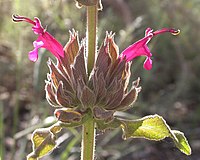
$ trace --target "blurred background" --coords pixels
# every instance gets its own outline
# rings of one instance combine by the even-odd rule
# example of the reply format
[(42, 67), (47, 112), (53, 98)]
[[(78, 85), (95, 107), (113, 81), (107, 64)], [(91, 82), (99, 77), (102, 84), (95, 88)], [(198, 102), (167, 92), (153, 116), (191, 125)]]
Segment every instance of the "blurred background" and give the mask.
[[(178, 151), (170, 139), (166, 139), (160, 142), (155, 142), (142, 139), (131, 139), (124, 142), (121, 137), (122, 133), (120, 130), (108, 131), (104, 133), (98, 132), (97, 139), (96, 160), (200, 160), (200, 46), (200, 0), (102, 0), (104, 8), (99, 14), (99, 26), (98, 33), (100, 46), (106, 31), (112, 31), (116, 33), (115, 40), (119, 46), (121, 51), (126, 47), (143, 37), (146, 28), (150, 27), (156, 30), (165, 27), (172, 27), (181, 29), (181, 34), (175, 37), (169, 34), (166, 34), (155, 37), (148, 45), (152, 51), (153, 57), (153, 68), (150, 72), (143, 69), (143, 65), (144, 57), (138, 58), (133, 61), (132, 70), (132, 81), (141, 76), (141, 81), (142, 91), (139, 95), (139, 99), (133, 108), (124, 113), (119, 113), (131, 119), (137, 118), (152, 114), (158, 114), (163, 116), (172, 129), (177, 129), (183, 132), (188, 139), (193, 151), (192, 156), (186, 156)], [(41, 49), (39, 55), (39, 60), (35, 63), (29, 62), (27, 53), (33, 49), (32, 42), (38, 37), (31, 31), (31, 26), (26, 23), (17, 24), (13, 23), (11, 17), (14, 13), (32, 18), (36, 16), (40, 18), (44, 27), (48, 25), (47, 30), (59, 40), (64, 45), (67, 43), (69, 36), (68, 30), (75, 29), (79, 31), (80, 39), (85, 36), (85, 10), (76, 8), (73, 0), (36, 0), (32, 1), (18, 0), (0, 0), (0, 160), (25, 160), (26, 155), (31, 152), (31, 134), (36, 128), (47, 127), (54, 121), (53, 114), (54, 109), (45, 101), (44, 82), (46, 75), (49, 71), (46, 62), (51, 54), (47, 51)], [(80, 157), (80, 129), (77, 130), (69, 128), (61, 136), (58, 140), (59, 146), (52, 153), (41, 160), (78, 160)]]

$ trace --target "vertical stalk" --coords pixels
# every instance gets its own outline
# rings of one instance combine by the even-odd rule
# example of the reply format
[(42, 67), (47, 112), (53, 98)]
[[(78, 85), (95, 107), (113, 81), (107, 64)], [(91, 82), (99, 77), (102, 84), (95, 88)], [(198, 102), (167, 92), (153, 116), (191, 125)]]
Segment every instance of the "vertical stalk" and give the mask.
[(92, 117), (86, 121), (83, 125), (82, 130), (82, 145), (81, 160), (94, 160), (95, 143), (95, 133), (96, 135), (95, 124), (93, 119)]
[(97, 41), (97, 18), (98, 10), (97, 5), (93, 5), (95, 6), (87, 6), (87, 45), (88, 61), (88, 67), (87, 65), (88, 71), (88, 75), (91, 72), (94, 65), (96, 51)]
[[(98, 0), (93, 0), (96, 1), (96, 5), (90, 6), (86, 6), (87, 10), (87, 31), (86, 35), (87, 39), (87, 47), (88, 61), (87, 63), (88, 75), (90, 74), (92, 70), (94, 65), (96, 52), (97, 40), (97, 27), (98, 9)], [(94, 160), (95, 142), (95, 137), (96, 133), (95, 126), (95, 122), (94, 122), (92, 114), (90, 114), (90, 118), (83, 124), (82, 131), (82, 143), (81, 160)]]

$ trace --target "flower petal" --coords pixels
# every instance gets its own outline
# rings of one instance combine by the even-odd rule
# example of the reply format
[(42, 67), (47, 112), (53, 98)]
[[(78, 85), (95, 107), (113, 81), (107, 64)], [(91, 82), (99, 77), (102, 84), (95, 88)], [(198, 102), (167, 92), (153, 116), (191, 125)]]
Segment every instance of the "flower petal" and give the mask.
[(153, 32), (154, 31), (150, 28), (147, 28), (145, 31), (145, 36), (147, 36)]
[(147, 44), (151, 39), (154, 36), (150, 34), (151, 35), (149, 35), (138, 41), (133, 44), (127, 48), (122, 52), (122, 57), (126, 57), (126, 61), (130, 61), (139, 56), (148, 56), (148, 57), (152, 56), (148, 47)]
[(41, 41), (37, 40), (33, 42), (33, 44), (34, 48), (40, 48), (45, 44)]
[(147, 57), (144, 63), (143, 67), (147, 70), (151, 70), (152, 68), (152, 61), (150, 57)]
[(38, 48), (35, 48), (35, 49), (29, 52), (29, 59), (34, 62), (36, 62), (38, 58)]
[(40, 20), (38, 19), (40, 18), (35, 17), (34, 20), (35, 24), (32, 28), (32, 30), (33, 30), (35, 34), (39, 34), (42, 35), (45, 31), (41, 24)]
[(37, 40), (37, 41), (41, 41), (45, 44), (42, 47), (50, 51), (56, 58), (60, 59), (60, 57), (64, 57), (64, 51), (62, 45), (50, 34), (48, 32), (44, 32), (41, 36), (40, 34)]

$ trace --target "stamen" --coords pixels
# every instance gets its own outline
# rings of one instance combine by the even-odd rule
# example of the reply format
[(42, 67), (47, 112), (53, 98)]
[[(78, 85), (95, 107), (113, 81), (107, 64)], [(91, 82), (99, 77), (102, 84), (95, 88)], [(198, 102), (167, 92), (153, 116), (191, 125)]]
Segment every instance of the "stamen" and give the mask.
[(175, 30), (177, 29), (171, 29), (171, 31), (170, 31), (172, 35), (176, 35), (175, 36), (179, 34), (180, 34), (180, 30), (179, 29)]
[(24, 20), (17, 15), (13, 14), (12, 16), (12, 20), (15, 22), (20, 22)]
[(26, 17), (17, 15), (15, 14), (12, 15), (12, 20), (15, 22), (19, 22), (24, 21), (29, 23), (35, 25), (35, 22), (32, 20)]

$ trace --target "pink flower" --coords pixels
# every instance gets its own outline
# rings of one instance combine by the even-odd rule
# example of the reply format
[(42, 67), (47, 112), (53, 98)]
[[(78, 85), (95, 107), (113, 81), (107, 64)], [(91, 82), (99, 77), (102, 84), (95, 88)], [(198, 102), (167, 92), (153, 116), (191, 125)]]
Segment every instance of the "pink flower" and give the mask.
[(41, 48), (45, 48), (51, 52), (56, 58), (60, 59), (60, 57), (64, 57), (64, 53), (62, 45), (50, 34), (42, 27), (40, 20), (36, 17), (35, 16), (34, 21), (26, 17), (15, 15), (13, 15), (13, 21), (15, 22), (19, 22), (24, 21), (29, 23), (33, 25), (32, 29), (34, 32), (34, 33), (38, 35), (38, 36), (37, 40), (33, 42), (34, 49), (33, 50), (29, 52), (29, 59), (34, 62), (37, 61), (38, 57), (38, 49)]
[(178, 35), (180, 32), (180, 30), (179, 30), (164, 28), (160, 30), (158, 30), (154, 32), (153, 31), (151, 28), (147, 28), (145, 32), (145, 37), (143, 38), (131, 45), (122, 52), (121, 57), (122, 59), (125, 58), (127, 62), (132, 60), (136, 57), (141, 56), (146, 56), (146, 59), (144, 63), (144, 67), (146, 70), (150, 70), (152, 67), (152, 61), (151, 59), (152, 55), (147, 45), (150, 40), (155, 36), (159, 34), (167, 32), (171, 32), (174, 35)]

